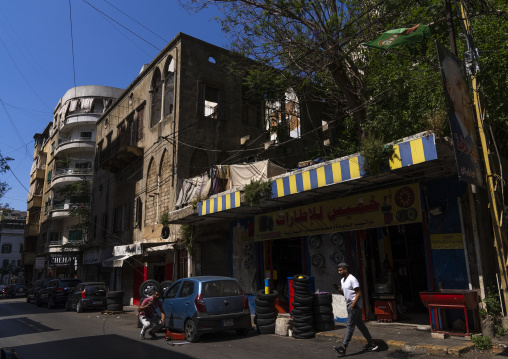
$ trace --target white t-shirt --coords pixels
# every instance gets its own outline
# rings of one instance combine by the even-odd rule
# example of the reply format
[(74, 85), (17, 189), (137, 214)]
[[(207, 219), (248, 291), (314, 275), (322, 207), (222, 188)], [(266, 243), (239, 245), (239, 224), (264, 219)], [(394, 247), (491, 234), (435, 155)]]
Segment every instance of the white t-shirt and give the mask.
[[(341, 286), (344, 293), (344, 297), (347, 305), (348, 305), (354, 301), (356, 297), (356, 293), (354, 289), (356, 288), (360, 288), (360, 285), (357, 279), (351, 274), (349, 274), (346, 278), (342, 278), (341, 281)], [(362, 308), (363, 298), (359, 298), (359, 299), (356, 305), (360, 308)]]

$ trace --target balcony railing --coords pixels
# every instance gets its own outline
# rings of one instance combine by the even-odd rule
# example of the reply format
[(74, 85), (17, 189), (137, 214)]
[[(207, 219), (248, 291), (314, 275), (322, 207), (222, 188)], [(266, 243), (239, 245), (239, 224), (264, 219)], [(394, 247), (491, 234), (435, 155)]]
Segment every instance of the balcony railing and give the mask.
[(79, 137), (77, 138), (59, 138), (58, 141), (58, 145), (61, 145), (67, 143), (75, 142), (92, 141), (92, 137)]
[(53, 206), (49, 206), (49, 210), (51, 211), (60, 210), (69, 210), (74, 209), (80, 207), (85, 207), (89, 205), (85, 203), (55, 203), (57, 204), (53, 204)]
[(65, 169), (55, 169), (53, 174), (52, 179), (54, 179), (59, 176), (72, 175), (78, 176), (85, 175), (91, 175), (93, 174), (93, 170), (92, 168), (82, 169), (71, 168), (67, 168)]

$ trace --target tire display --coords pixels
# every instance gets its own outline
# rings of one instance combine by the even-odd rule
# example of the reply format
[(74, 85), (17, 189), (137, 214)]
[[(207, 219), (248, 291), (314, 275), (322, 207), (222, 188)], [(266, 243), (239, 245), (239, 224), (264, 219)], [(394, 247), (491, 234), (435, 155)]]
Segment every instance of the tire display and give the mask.
[(254, 321), (256, 325), (259, 334), (275, 334), (275, 324), (278, 314), (278, 312), (275, 306), (275, 301), (279, 294), (279, 291), (274, 290), (269, 294), (265, 294), (265, 290), (260, 290), (256, 293), (255, 304), (255, 316)]
[(106, 298), (123, 298), (124, 294), (124, 291), (110, 291), (106, 292)]
[(108, 304), (106, 310), (109, 311), (123, 311), (123, 304)]
[(321, 292), (323, 293), (316, 293), (312, 295), (313, 301), (312, 309), (313, 313), (313, 326), (316, 331), (326, 331), (335, 329), (334, 317), (332, 304), (333, 300), (331, 293)]
[(294, 275), (293, 280), (294, 297), (293, 306), (293, 338), (298, 339), (306, 339), (313, 338), (315, 334), (313, 323), (312, 309), (313, 303), (313, 297), (309, 290), (310, 278), (305, 275)]
[(160, 293), (160, 285), (158, 281), (152, 279), (144, 281), (140, 286), (139, 289), (139, 293), (140, 297), (150, 297), (154, 292), (159, 291)]
[(171, 280), (166, 280), (160, 283), (160, 289), (161, 295), (165, 293), (165, 292), (173, 283), (173, 281)]

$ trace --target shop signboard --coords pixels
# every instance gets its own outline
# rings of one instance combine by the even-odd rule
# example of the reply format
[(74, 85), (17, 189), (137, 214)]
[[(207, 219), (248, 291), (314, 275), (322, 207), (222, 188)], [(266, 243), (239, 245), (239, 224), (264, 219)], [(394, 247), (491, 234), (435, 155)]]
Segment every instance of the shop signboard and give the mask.
[(141, 245), (140, 243), (136, 243), (134, 244), (125, 245), (119, 246), (115, 246), (113, 249), (113, 256), (134, 255), (140, 255), (142, 254)]
[(99, 264), (101, 263), (100, 258), (100, 250), (97, 248), (90, 248), (84, 252), (83, 259), (83, 264), (86, 265), (95, 264)]
[(35, 269), (44, 269), (45, 265), (45, 257), (36, 257), (35, 264)]
[(334, 232), (341, 232), (421, 222), (422, 218), (419, 190), (418, 184), (410, 184), (346, 197), (287, 209), (256, 216), (255, 221), (255, 240), (259, 241)]
[(49, 266), (52, 267), (61, 267), (76, 266), (78, 262), (78, 257), (74, 255), (52, 254), (51, 254), (49, 262)]

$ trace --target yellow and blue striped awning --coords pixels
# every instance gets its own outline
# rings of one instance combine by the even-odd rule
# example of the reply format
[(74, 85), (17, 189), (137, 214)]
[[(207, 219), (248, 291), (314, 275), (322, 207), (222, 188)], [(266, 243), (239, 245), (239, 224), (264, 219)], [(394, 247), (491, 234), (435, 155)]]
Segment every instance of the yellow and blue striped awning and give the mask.
[[(277, 198), (350, 180), (365, 176), (365, 172), (362, 169), (363, 160), (361, 156), (357, 155), (331, 163), (327, 163), (320, 167), (314, 168), (281, 178), (272, 181), (272, 198)], [(430, 134), (429, 136), (413, 139), (393, 145), (395, 151), (389, 164), (391, 170), (413, 165), (432, 160), (437, 159), (437, 153), (434, 135)]]
[(198, 212), (199, 216), (210, 214), (239, 207), (240, 207), (240, 192), (238, 191), (232, 193), (203, 201), (198, 204)]

